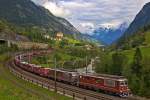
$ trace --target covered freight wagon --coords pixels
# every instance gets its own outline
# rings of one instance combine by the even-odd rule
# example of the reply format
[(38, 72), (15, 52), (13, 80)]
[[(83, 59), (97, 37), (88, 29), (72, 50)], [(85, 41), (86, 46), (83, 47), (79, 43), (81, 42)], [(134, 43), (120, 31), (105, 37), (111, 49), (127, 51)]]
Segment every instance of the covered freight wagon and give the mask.
[[(77, 73), (73, 71), (69, 71), (60, 69), (56, 69), (56, 78), (58, 81), (62, 81), (66, 83), (69, 83), (75, 85), (77, 83), (78, 77), (78, 73)], [(53, 79), (55, 78), (55, 69), (50, 69), (48, 76), (49, 77)]]

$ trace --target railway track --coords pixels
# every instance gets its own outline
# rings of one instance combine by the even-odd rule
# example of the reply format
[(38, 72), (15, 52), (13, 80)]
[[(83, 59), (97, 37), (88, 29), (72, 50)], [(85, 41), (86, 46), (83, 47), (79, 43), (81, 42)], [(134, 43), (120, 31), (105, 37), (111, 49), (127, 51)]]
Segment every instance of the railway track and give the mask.
[[(69, 96), (73, 98), (73, 100), (136, 100), (138, 99), (124, 98), (120, 98), (115, 96), (105, 95), (107, 94), (98, 93), (93, 91), (80, 88), (70, 85), (58, 82), (57, 83), (57, 93), (59, 93), (64, 95)], [(52, 80), (45, 78), (39, 76), (32, 73), (26, 71), (16, 66), (15, 65), (13, 61), (13, 59), (12, 59), (7, 62), (7, 65), (11, 72), (12, 72), (17, 76), (23, 79), (38, 85), (42, 87), (50, 90), (53, 91), (55, 90), (55, 82)]]

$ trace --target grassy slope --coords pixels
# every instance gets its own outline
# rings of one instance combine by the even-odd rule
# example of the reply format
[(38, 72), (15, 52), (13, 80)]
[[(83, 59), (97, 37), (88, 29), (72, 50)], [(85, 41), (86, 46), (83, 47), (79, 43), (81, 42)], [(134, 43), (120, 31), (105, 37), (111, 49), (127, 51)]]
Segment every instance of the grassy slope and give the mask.
[(23, 80), (18, 78), (11, 73), (9, 71), (2, 63), (6, 57), (4, 55), (0, 55), (0, 90), (1, 88), (0, 93), (0, 100), (71, 100), (71, 98), (70, 98), (56, 94), (53, 92), (48, 91), (47, 89), (42, 89), (44, 88), (38, 87), (38, 86), (27, 82)]
[[(36, 59), (36, 57), (32, 59), (32, 63), (37, 64), (37, 62), (39, 66), (40, 65), (43, 67), (47, 67), (54, 68), (54, 53), (46, 56), (50, 57), (49, 58), (49, 61), (52, 63), (44, 64), (40, 64)], [(64, 61), (66, 61), (72, 58), (72, 56), (65, 54), (59, 52), (58, 54), (57, 52), (58, 55), (62, 57)]]
[(146, 35), (145, 39), (146, 37), (146, 43), (150, 44), (150, 31), (149, 31), (145, 33)]
[[(47, 55), (49, 60), (47, 60), (51, 63), (46, 64), (42, 64), (37, 61), (37, 59), (38, 57), (33, 58), (31, 62), (34, 64), (37, 64), (42, 66), (43, 67), (47, 67), (45, 68), (49, 67), (47, 68), (51, 67), (49, 68), (54, 68), (54, 56), (56, 51), (52, 53), (48, 55)], [(83, 59), (79, 57), (75, 57), (68, 54), (62, 52), (62, 50), (58, 50), (60, 51), (57, 51), (57, 56), (58, 54), (61, 58), (61, 63), (65, 61), (71, 61), (72, 57), (73, 58), (75, 59), (75, 58), (79, 60), (81, 60)]]
[[(136, 49), (132, 49), (130, 50), (126, 50), (122, 52), (128, 57), (130, 63), (132, 61), (134, 56), (135, 50)], [(150, 56), (150, 47), (140, 47), (143, 57), (146, 56)]]
[[(150, 31), (149, 31), (145, 33), (146, 37), (145, 35), (145, 43), (148, 45), (146, 46), (140, 46), (140, 47), (143, 57), (148, 56), (150, 56)], [(122, 52), (129, 58), (129, 62), (132, 61), (133, 57), (134, 57), (135, 49), (130, 49), (132, 50), (126, 50)]]

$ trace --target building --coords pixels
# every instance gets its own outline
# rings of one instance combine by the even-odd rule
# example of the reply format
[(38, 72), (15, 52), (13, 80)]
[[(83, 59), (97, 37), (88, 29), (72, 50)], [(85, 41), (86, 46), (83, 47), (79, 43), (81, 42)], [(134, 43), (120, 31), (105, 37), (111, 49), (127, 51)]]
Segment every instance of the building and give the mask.
[(92, 46), (90, 45), (85, 45), (85, 47), (87, 50), (91, 50), (92, 48)]
[(64, 35), (63, 34), (62, 32), (57, 32), (56, 35), (55, 39), (60, 41), (61, 40), (62, 40)]
[(49, 39), (50, 39), (50, 35), (44, 35), (44, 38)]

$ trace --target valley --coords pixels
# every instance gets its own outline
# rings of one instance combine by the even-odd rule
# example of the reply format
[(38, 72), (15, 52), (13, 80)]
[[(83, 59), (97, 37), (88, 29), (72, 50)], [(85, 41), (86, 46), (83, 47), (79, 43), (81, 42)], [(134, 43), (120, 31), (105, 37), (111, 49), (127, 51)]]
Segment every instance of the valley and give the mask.
[[(131, 100), (130, 98), (138, 98), (134, 100), (146, 100), (150, 98), (150, 32), (150, 3), (146, 3), (135, 17), (131, 23), (125, 21), (131, 17), (116, 19), (114, 17), (123, 15), (121, 7), (119, 11), (117, 10), (112, 13), (119, 12), (115, 16), (107, 10), (105, 15), (96, 15), (102, 12), (99, 8), (94, 8), (99, 6), (101, 3), (97, 1), (85, 0), (80, 0), (73, 4), (74, 0), (69, 1), (67, 0), (53, 1), (47, 0), (39, 2), (38, 0), (0, 0), (0, 86), (1, 90), (0, 95), (0, 99), (5, 100), (18, 100), (22, 99), (37, 100), (75, 100), (75, 95), (85, 100), (91, 98), (104, 98), (104, 100), (108, 97), (112, 100), (118, 99)], [(20, 73), (24, 72), (35, 75), (44, 86), (40, 87), (37, 85), (30, 83), (15, 76), (8, 68), (8, 66), (13, 68), (12, 65), (7, 63), (12, 58), (15, 67), (21, 69)], [(65, 95), (64, 90), (62, 95), (57, 91), (51, 91), (41, 88), (48, 85), (39, 79), (53, 81), (55, 87), (57, 87), (56, 83), (65, 84), (66, 87), (70, 87), (73, 89), (70, 95)], [(57, 16), (52, 9), (58, 8), (54, 10), (68, 11), (69, 16)], [(88, 14), (82, 13), (76, 15), (76, 9), (78, 13), (82, 10), (88, 12)], [(120, 7), (117, 1), (115, 7)], [(83, 1), (87, 5), (81, 5)], [(77, 94), (77, 90), (81, 92), (81, 94)], [(107, 4), (109, 0), (103, 4)], [(92, 14), (96, 9), (96, 13)], [(110, 5), (114, 6), (112, 2)], [(92, 13), (89, 13), (90, 9)], [(50, 53), (46, 52), (50, 50)], [(75, 13), (74, 15), (71, 11)], [(113, 15), (106, 16), (110, 14)], [(126, 97), (125, 99), (121, 97)], [(91, 7), (84, 7), (89, 6)]]

